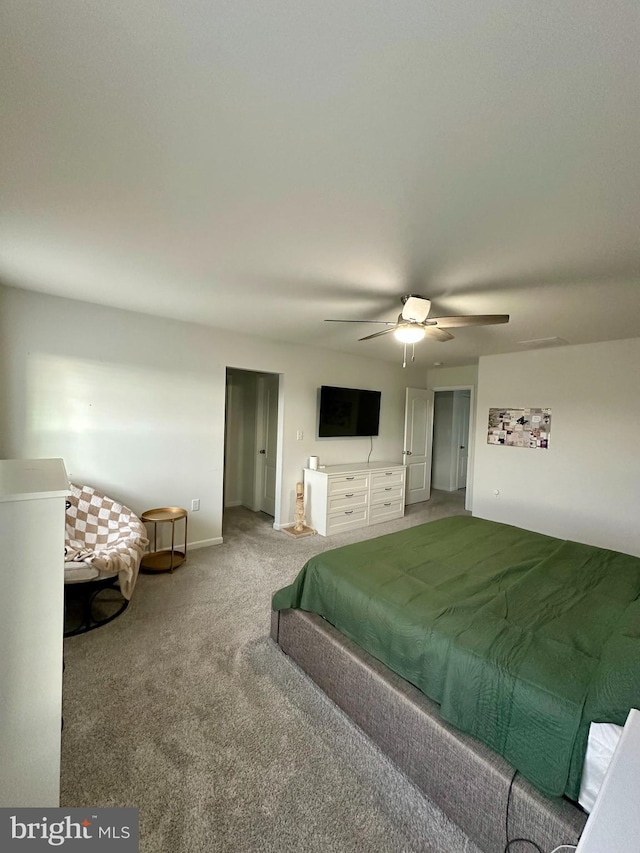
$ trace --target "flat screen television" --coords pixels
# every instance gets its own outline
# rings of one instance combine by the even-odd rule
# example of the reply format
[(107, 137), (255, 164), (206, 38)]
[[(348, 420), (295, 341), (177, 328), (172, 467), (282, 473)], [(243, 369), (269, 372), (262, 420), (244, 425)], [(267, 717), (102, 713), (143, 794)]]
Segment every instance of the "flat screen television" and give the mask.
[(379, 422), (381, 391), (376, 391), (329, 386), (322, 386), (320, 390), (318, 438), (349, 437), (362, 437), (377, 436), (379, 432)]

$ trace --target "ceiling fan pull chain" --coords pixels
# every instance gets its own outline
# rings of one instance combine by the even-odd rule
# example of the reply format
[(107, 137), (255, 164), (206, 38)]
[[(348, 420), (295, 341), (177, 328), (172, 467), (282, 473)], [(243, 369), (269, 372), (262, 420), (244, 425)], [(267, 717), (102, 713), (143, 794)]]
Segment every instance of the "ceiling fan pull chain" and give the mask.
[(412, 355), (411, 359), (412, 363), (415, 362), (415, 344), (416, 343), (412, 344)]
[(403, 345), (403, 368), (406, 368), (406, 363), (407, 346), (405, 342)]

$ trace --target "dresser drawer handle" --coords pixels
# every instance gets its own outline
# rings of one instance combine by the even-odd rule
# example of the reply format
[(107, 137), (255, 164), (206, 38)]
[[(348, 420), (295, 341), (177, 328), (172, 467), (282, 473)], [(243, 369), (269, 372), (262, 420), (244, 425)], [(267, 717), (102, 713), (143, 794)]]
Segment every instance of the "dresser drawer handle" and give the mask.
[(344, 515), (345, 514), (352, 514), (353, 512), (353, 510), (349, 510), (351, 511), (345, 511)]
[(385, 487), (386, 492), (387, 491), (392, 490), (393, 487)]
[(352, 476), (344, 478), (348, 481), (354, 480), (355, 479), (354, 476)]
[(384, 503), (384, 506), (391, 506), (391, 504), (389, 501), (388, 503)]
[(350, 494), (345, 494), (346, 499), (347, 498), (349, 498), (353, 497), (354, 493), (348, 493)]

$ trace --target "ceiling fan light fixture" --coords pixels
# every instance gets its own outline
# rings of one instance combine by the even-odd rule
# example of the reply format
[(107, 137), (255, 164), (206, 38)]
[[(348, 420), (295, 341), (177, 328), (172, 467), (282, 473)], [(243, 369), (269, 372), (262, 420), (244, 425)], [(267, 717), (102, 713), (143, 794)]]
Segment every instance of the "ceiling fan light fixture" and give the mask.
[(405, 344), (410, 344), (418, 342), (425, 337), (425, 329), (420, 325), (410, 323), (406, 323), (398, 326), (393, 332), (395, 338), (399, 341)]

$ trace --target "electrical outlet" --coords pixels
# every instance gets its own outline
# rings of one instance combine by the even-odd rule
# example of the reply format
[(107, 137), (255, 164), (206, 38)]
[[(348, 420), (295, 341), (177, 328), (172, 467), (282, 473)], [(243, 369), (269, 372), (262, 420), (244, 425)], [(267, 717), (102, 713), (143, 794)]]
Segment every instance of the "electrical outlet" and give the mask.
[(303, 438), (303, 432), (302, 430), (298, 430), (296, 436), (297, 440), (302, 440)]
[(200, 510), (200, 499), (193, 499), (191, 503), (191, 510), (195, 512)]

